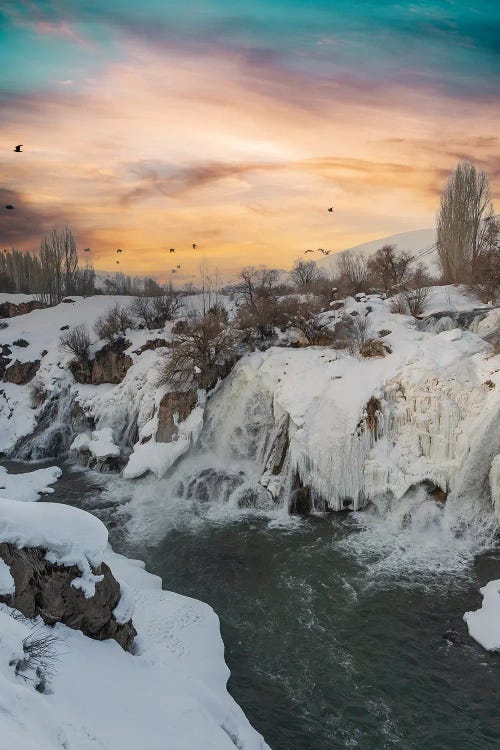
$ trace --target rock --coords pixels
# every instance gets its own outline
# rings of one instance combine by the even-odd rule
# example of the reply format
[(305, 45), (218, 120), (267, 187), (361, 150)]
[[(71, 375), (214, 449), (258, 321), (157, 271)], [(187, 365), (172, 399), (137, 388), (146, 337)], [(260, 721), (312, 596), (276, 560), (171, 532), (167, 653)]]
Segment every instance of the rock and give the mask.
[(0, 305), (0, 318), (10, 318), (26, 314), (36, 309), (42, 309), (48, 307), (48, 305), (42, 302), (35, 300), (23, 302), (17, 304), (12, 302), (5, 302)]
[(374, 397), (371, 397), (366, 406), (366, 419), (365, 419), (367, 428), (374, 434), (377, 432), (378, 422), (379, 418), (381, 414), (381, 404), (379, 400)]
[(455, 645), (460, 644), (461, 640), (461, 638), (458, 632), (452, 629), (449, 629), (443, 634), (443, 638), (449, 642), (451, 644)]
[(138, 349), (133, 352), (134, 354), (139, 355), (148, 350), (154, 350), (158, 348), (164, 347), (168, 347), (171, 345), (163, 338), (157, 338), (149, 340)]
[(312, 509), (312, 500), (309, 486), (302, 486), (292, 491), (289, 500), (288, 508), (291, 515), (309, 515)]
[(382, 329), (378, 331), (378, 336), (381, 337), (381, 338), (391, 334), (392, 332), (391, 330), (387, 329)]
[(29, 346), (29, 342), (24, 339), (21, 338), (16, 340), (13, 343), (14, 346), (25, 348)]
[(195, 389), (190, 389), (185, 391), (173, 391), (164, 395), (160, 401), (158, 415), (158, 427), (156, 435), (156, 442), (170, 442), (177, 431), (174, 415), (178, 423), (184, 421), (189, 415), (197, 403), (197, 393)]
[(4, 382), (8, 382), (19, 385), (24, 385), (30, 382), (36, 374), (40, 366), (40, 360), (24, 362), (20, 362), (17, 358), (14, 363), (6, 368), (3, 375)]
[(29, 547), (19, 549), (3, 541), (0, 545), (0, 557), (8, 566), (15, 583), (15, 593), (8, 595), (0, 595), (0, 601), (18, 610), (29, 619), (39, 615), (46, 624), (51, 625), (60, 622), (96, 640), (114, 639), (124, 650), (131, 650), (136, 631), (131, 620), (121, 624), (117, 621), (112, 613), (120, 599), (120, 587), (108, 566), (104, 563), (91, 571), (96, 575), (103, 576), (102, 581), (96, 583), (94, 596), (86, 598), (82, 590), (74, 587), (71, 582), (82, 574), (78, 567), (54, 564), (45, 559), (45, 549)]
[(289, 447), (289, 426), (290, 418), (288, 413), (283, 416), (277, 431), (277, 433), (269, 452), (265, 465), (265, 471), (269, 471), (273, 475), (277, 475), (281, 473), (287, 454)]
[(89, 361), (85, 361), (73, 360), (70, 364), (70, 369), (77, 382), (86, 384), (99, 385), (105, 383), (109, 383), (116, 384), (122, 382), (128, 370), (133, 363), (131, 357), (124, 351), (130, 346), (130, 342), (122, 338), (120, 338), (103, 346), (95, 355), (93, 359)]

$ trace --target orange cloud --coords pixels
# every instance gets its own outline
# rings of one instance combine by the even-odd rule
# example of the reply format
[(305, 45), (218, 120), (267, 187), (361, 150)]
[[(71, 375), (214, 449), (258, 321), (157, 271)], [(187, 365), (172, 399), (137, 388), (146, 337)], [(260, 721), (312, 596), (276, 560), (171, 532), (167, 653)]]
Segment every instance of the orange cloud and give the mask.
[[(0, 244), (14, 241), (23, 248), (36, 245), (36, 232), (57, 220), (71, 223), (82, 246), (91, 246), (96, 267), (114, 270), (116, 247), (124, 248), (119, 270), (168, 278), (172, 264), (166, 250), (174, 246), (181, 279), (196, 276), (201, 253), (227, 277), (251, 262), (287, 268), (308, 246), (339, 249), (382, 235), (432, 225), (443, 178), (464, 154), (491, 172), (497, 192), (500, 186), (495, 134), (499, 106), (488, 99), (469, 106), (451, 98), (445, 102), (424, 89), (409, 89), (393, 84), (383, 90), (367, 92), (348, 82), (312, 80), (271, 67), (253, 66), (236, 55), (191, 57), (176, 50), (168, 52), (131, 45), (124, 59), (81, 83), (27, 98), (17, 97), (2, 102), (4, 126), (0, 135), (2, 187), (17, 192), (37, 221), (31, 220), (9, 234), (0, 223)], [(12, 153), (12, 143), (24, 141), (24, 155)], [(332, 217), (325, 209), (334, 202), (336, 210)], [(201, 250), (192, 252), (193, 241)]]

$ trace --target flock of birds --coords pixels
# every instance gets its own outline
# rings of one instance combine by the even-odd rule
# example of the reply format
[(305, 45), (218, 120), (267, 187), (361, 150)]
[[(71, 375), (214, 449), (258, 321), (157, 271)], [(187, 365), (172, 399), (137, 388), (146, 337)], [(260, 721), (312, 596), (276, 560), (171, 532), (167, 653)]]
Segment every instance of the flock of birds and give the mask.
[[(312, 253), (316, 252), (320, 253), (324, 256), (328, 256), (331, 251), (319, 247), (317, 250), (307, 249), (304, 254)], [(16, 153), (23, 153), (22, 148), (23, 144), (19, 144), (12, 150)], [(171, 270), (172, 274), (177, 273), (177, 270), (181, 269), (181, 264), (179, 264)], [(5, 205), (5, 210), (14, 210), (16, 206), (9, 204)], [(198, 248), (198, 243), (192, 243), (192, 249), (195, 250)], [(334, 207), (332, 206), (327, 209), (329, 213), (334, 213)], [(117, 248), (116, 254), (120, 254), (124, 252), (121, 248)], [(175, 253), (175, 248), (170, 248), (168, 253), (173, 254)], [(91, 252), (91, 248), (84, 248), (84, 252), (87, 253)], [(120, 260), (116, 260), (116, 264), (120, 264)]]

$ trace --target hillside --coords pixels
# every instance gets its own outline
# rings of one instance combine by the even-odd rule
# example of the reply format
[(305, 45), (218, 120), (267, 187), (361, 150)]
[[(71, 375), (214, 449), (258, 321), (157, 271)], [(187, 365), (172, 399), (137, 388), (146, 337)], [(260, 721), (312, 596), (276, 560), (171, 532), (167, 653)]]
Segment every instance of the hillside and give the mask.
[(337, 258), (345, 252), (352, 252), (370, 257), (381, 247), (388, 244), (396, 246), (399, 250), (411, 253), (414, 257), (416, 262), (421, 262), (429, 272), (437, 273), (437, 255), (435, 245), (436, 232), (434, 228), (427, 228), (400, 233), (380, 238), (348, 248), (341, 252), (325, 257), (315, 258), (319, 267), (328, 272), (333, 269)]

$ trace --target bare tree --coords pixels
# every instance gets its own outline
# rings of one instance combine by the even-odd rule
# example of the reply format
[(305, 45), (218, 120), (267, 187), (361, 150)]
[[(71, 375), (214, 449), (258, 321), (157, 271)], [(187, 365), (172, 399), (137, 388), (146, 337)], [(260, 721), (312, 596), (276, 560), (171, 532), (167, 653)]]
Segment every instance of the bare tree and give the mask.
[(313, 283), (318, 280), (320, 273), (316, 263), (313, 261), (306, 261), (299, 259), (297, 259), (291, 272), (291, 276), (297, 288), (304, 290), (308, 290)]
[(155, 316), (154, 306), (151, 297), (139, 296), (133, 300), (130, 306), (130, 311), (133, 317), (135, 317), (139, 323), (149, 329), (154, 328)]
[(226, 326), (222, 320), (216, 315), (209, 313), (200, 320), (185, 326), (178, 335), (177, 344), (166, 357), (158, 381), (158, 385), (167, 385), (173, 388), (187, 389), (196, 386), (202, 388), (209, 389), (215, 385), (218, 378), (227, 375), (236, 357), (236, 332), (231, 328)]
[(481, 251), (477, 259), (473, 269), (472, 282), (472, 287), (483, 302), (495, 302), (500, 294), (500, 223), (497, 219), (492, 219), (486, 223), (486, 231), (484, 231), (481, 242)]
[(372, 274), (374, 282), (383, 289), (386, 293), (404, 286), (408, 278), (410, 271), (411, 255), (405, 252), (398, 252), (394, 245), (384, 245), (377, 251), (373, 257), (368, 260), (368, 271)]
[(483, 235), (481, 230), (482, 222), (492, 215), (492, 208), (488, 176), (484, 172), (480, 171), (470, 162), (460, 162), (448, 182), (442, 194), (437, 226), (437, 246), (440, 263), (445, 280), (454, 283), (463, 281), (474, 266), (480, 252)]
[(344, 252), (338, 258), (337, 264), (338, 278), (338, 286), (347, 294), (352, 295), (364, 291), (367, 287), (369, 275), (367, 262), (364, 256), (350, 252)]
[(60, 338), (60, 348), (73, 354), (78, 361), (87, 362), (90, 357), (90, 345), (91, 347), (90, 336), (87, 328), (83, 323), (65, 332)]

